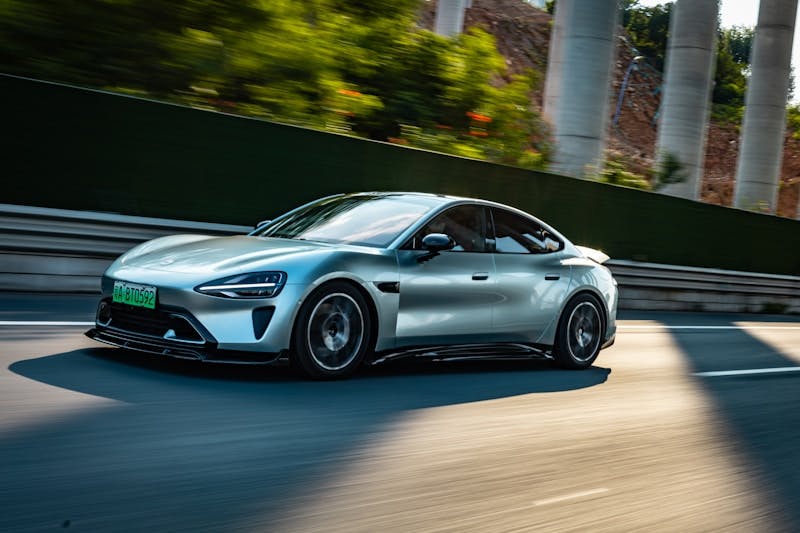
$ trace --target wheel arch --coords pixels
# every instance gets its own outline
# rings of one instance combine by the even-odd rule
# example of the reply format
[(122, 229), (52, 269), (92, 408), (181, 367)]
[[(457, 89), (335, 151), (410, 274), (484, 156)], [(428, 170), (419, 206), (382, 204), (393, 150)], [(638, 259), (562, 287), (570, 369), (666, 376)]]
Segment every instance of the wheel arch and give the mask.
[(587, 286), (583, 286), (574, 291), (565, 299), (558, 316), (558, 321), (556, 321), (556, 336), (558, 331), (558, 327), (568, 306), (569, 302), (570, 302), (577, 297), (586, 294), (592, 297), (599, 305), (601, 316), (603, 337), (608, 327), (609, 313), (605, 299), (601, 293), (595, 287)]
[(295, 308), (292, 319), (292, 328), (291, 339), (294, 339), (294, 334), (297, 327), (301, 309), (311, 295), (330, 284), (338, 282), (344, 283), (348, 285), (358, 292), (364, 299), (367, 304), (367, 309), (372, 327), (369, 350), (372, 351), (379, 334), (380, 322), (377, 309), (377, 305), (373, 296), (358, 279), (341, 275), (339, 276), (330, 276), (311, 285), (298, 302)]
[[(595, 291), (590, 288), (582, 288), (575, 291), (566, 299), (562, 310), (559, 316), (553, 340), (553, 356), (558, 366), (570, 370), (583, 369), (587, 368), (593, 364), (603, 346), (608, 322), (608, 312), (601, 296)], [(567, 318), (566, 312), (570, 310), (575, 311), (579, 306), (594, 301), (600, 321), (600, 334), (595, 351), (585, 357), (578, 357), (573, 351), (570, 340), (571, 335), (568, 331), (572, 314)], [(582, 334), (580, 329), (578, 334)]]

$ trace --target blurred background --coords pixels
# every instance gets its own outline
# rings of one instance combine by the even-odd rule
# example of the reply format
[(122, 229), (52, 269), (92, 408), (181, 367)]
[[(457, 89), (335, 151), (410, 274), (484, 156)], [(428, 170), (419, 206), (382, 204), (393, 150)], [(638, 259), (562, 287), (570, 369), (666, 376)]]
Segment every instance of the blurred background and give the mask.
[(548, 147), (546, 129), (540, 120), (531, 96), (541, 84), (541, 76), (532, 68), (512, 73), (490, 34), (476, 27), (452, 40), (428, 31), (430, 4), (419, 0), (363, 1), (335, 0), (294, 1), (288, 0), (253, 1), (207, 0), (164, 2), (153, 0), (92, 0), (87, 2), (3, 0), (0, 4), (0, 39), (7, 44), (0, 53), (0, 70), (8, 73), (105, 89), (385, 141), (417, 146), (470, 157), (536, 168), (545, 164)]
[[(324, 0), (295, 1), (223, 0), (92, 0), (76, 3), (59, 0), (0, 0), (0, 72), (92, 87), (411, 146), (537, 170), (547, 169), (553, 150), (550, 128), (540, 115), (554, 3), (517, 0), (475, 0), (465, 12), (465, 32), (450, 38), (433, 33), (436, 2), (420, 0), (372, 1)], [(654, 163), (663, 69), (672, 3), (624, 0), (612, 98), (624, 104), (615, 114), (604, 161), (591, 178), (644, 189), (657, 189), (662, 178)], [(735, 166), (753, 36), (753, 26), (719, 27), (712, 111), (702, 193), (704, 202), (732, 205)], [(778, 215), (795, 217), (800, 170), (800, 110), (790, 104)], [(733, 7), (722, 4), (723, 23)]]

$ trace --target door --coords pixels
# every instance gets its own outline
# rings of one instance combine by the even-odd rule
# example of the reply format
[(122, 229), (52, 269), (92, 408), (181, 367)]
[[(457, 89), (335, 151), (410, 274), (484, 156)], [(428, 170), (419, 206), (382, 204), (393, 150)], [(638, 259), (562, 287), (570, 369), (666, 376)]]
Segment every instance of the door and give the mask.
[[(475, 205), (460, 205), (444, 211), (427, 224), (398, 251), (398, 262), (400, 278), (400, 294), (396, 336), (400, 346), (451, 344), (478, 342), (487, 342), (492, 334), (492, 309), (497, 301), (495, 271), (492, 254), (487, 247), (486, 233), (488, 209)], [(453, 249), (421, 261), (426, 254), (421, 245), (422, 237), (432, 233), (445, 233), (454, 239), (456, 245)]]
[(493, 314), (494, 332), (508, 341), (536, 343), (550, 324), (555, 320), (569, 288), (571, 273), (571, 267), (563, 264), (563, 243), (550, 234), (536, 221), (513, 212), (498, 208), (491, 208), (490, 232), (494, 237), (497, 293), (501, 296)]

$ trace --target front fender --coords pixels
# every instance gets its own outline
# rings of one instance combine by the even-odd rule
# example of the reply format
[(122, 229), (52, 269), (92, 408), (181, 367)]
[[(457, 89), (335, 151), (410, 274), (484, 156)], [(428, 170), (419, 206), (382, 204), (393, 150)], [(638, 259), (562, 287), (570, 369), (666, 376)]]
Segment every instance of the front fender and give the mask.
[[(399, 282), (396, 255), (387, 253), (377, 254), (357, 254), (357, 258), (346, 253), (348, 257), (332, 257), (322, 265), (318, 265), (311, 280), (304, 284), (301, 295), (292, 311), (291, 325), (295, 324), (300, 309), (309, 296), (318, 288), (328, 282), (342, 280), (352, 283), (360, 289), (373, 307), (376, 318), (376, 351), (394, 348), (397, 316), (399, 305), (399, 294), (383, 292), (378, 289), (378, 284), (387, 282), (394, 283)], [(346, 265), (347, 269), (341, 268)]]

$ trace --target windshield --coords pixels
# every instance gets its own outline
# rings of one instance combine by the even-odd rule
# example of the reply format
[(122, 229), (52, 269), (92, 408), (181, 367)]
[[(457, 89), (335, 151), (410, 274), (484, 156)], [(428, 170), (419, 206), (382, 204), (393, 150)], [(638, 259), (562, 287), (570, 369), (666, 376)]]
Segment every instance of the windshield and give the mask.
[(360, 245), (375, 247), (386, 247), (407, 228), (440, 203), (422, 196), (386, 195), (350, 195), (323, 199), (282, 217), (251, 234), (256, 236), (318, 241), (322, 242)]

